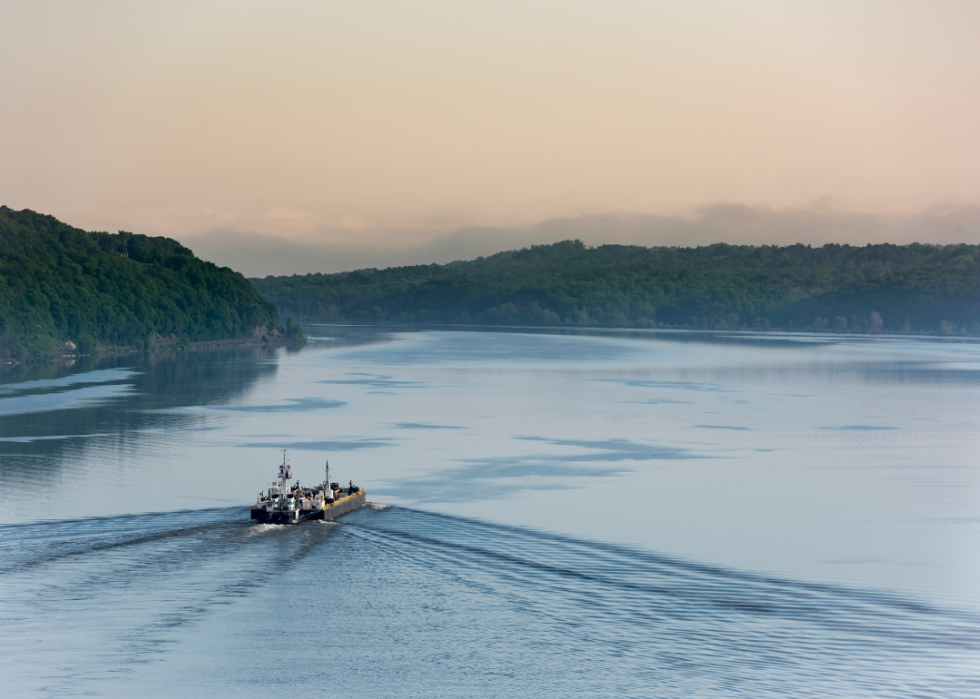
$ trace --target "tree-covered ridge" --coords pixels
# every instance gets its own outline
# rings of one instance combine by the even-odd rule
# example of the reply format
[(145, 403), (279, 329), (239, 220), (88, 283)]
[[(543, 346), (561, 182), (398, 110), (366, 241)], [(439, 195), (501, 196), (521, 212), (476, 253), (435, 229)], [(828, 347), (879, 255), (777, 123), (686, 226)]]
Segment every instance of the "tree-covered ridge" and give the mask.
[(924, 332), (980, 334), (980, 247), (973, 245), (898, 245), (752, 246), (713, 245), (695, 248), (653, 248), (613, 245), (589, 248), (576, 240), (497, 254), (467, 262), (251, 280), (260, 291), (284, 312), (303, 318), (493, 324), (664, 327), (689, 327), (719, 329), (762, 328), (808, 330)]
[(87, 351), (98, 342), (107, 345), (145, 347), (153, 333), (186, 341), (223, 340), (245, 337), (261, 326), (272, 328), (278, 326), (278, 313), (240, 273), (197, 259), (190, 250), (171, 239), (126, 233), (89, 233), (29, 210), (16, 211), (0, 206), (0, 355), (22, 359), (50, 355), (58, 342), (70, 341)]

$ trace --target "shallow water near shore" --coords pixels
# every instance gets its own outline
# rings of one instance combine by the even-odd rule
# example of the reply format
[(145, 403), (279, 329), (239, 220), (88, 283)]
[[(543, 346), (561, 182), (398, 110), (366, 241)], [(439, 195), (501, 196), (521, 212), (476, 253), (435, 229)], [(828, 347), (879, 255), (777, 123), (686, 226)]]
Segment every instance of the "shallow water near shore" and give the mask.
[[(680, 332), (451, 330), (309, 325), (310, 343), (299, 352), (259, 348), (159, 357), (131, 356), (0, 375), (0, 626), (0, 675), (17, 696), (256, 696), (273, 692), (374, 697), (405, 696), (976, 696), (980, 689), (980, 432), (980, 344), (971, 341), (912, 338)], [(366, 486), (372, 506), (334, 522), (283, 528), (250, 523), (247, 506), (273, 477), (280, 447), (290, 447), (294, 474), (307, 485), (320, 480), (328, 457), (333, 478)]]

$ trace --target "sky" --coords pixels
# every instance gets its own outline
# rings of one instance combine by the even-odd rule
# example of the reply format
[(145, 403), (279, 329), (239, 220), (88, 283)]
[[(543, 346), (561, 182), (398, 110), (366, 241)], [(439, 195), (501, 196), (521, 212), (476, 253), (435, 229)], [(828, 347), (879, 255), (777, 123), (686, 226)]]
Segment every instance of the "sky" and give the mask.
[(287, 1), (58, 2), (2, 0), (0, 18), (0, 204), (48, 213), (87, 230), (123, 230), (177, 238), (205, 257), (255, 275), (435, 261), (576, 236), (591, 243), (700, 244), (727, 237), (726, 242), (980, 242), (980, 2), (877, 0), (491, 1)]

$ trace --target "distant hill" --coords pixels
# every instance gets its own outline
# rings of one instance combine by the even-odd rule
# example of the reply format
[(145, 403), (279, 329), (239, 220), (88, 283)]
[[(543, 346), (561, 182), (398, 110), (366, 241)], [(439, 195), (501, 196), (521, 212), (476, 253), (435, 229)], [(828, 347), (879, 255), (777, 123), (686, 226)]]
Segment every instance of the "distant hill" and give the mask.
[(197, 259), (192, 252), (171, 239), (120, 232), (116, 234), (86, 232), (29, 210), (16, 211), (0, 206), (0, 357), (26, 359), (50, 356), (58, 343), (72, 343), (85, 352), (93, 350), (97, 344), (143, 348), (159, 335), (183, 342), (236, 339), (251, 335), (259, 328), (277, 328), (278, 313), (240, 273)]
[(372, 320), (417, 323), (477, 323), (481, 324), (732, 329), (746, 328), (826, 331), (930, 333), (980, 335), (980, 247), (973, 245), (897, 245), (753, 246), (713, 245), (693, 248), (618, 246), (587, 247), (578, 241), (567, 241), (448, 264), (253, 279), (254, 286), (285, 313), (308, 319)]

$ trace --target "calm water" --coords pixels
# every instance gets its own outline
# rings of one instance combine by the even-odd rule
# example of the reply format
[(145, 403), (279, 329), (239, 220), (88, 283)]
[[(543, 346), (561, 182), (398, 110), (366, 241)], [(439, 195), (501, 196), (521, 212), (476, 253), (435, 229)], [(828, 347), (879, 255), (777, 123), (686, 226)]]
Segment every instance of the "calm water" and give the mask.
[[(956, 340), (642, 332), (411, 331), (310, 325), (311, 343), (300, 352), (248, 351), (115, 360), (0, 373), (0, 679), (11, 696), (345, 696), (928, 697), (980, 696), (980, 343)], [(286, 446), (300, 482), (322, 481), (323, 460), (329, 457), (334, 478), (364, 485), (374, 505), (336, 522), (282, 528), (250, 523), (246, 507), (275, 474), (276, 449)]]

